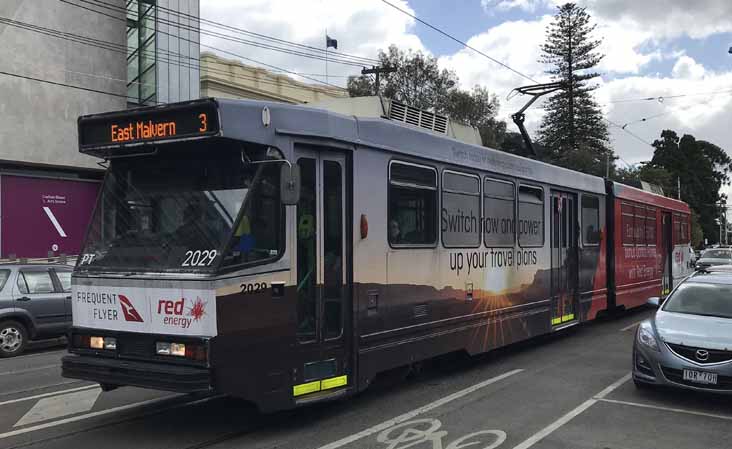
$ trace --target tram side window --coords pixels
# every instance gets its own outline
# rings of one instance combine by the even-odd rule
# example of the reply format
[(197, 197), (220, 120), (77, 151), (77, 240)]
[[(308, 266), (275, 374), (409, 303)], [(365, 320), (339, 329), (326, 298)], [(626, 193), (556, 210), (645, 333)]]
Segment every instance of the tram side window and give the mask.
[(634, 241), (637, 246), (643, 246), (647, 243), (645, 242), (646, 216), (646, 209), (642, 206), (636, 205), (634, 209), (635, 213), (634, 224)]
[(519, 243), (522, 247), (543, 246), (544, 242), (544, 202), (543, 189), (524, 185), (520, 185), (518, 199), (519, 199), (518, 220), (518, 237)]
[(512, 182), (486, 178), (484, 184), (484, 240), (486, 247), (505, 247), (514, 245), (515, 237), (515, 228), (514, 224), (515, 216), (515, 188)]
[(583, 243), (590, 246), (599, 244), (600, 240), (599, 211), (599, 198), (594, 196), (586, 195), (582, 195), (582, 233)]
[(681, 220), (681, 216), (678, 214), (673, 214), (674, 241), (674, 244), (679, 244), (683, 243), (682, 237)]
[(634, 218), (634, 209), (632, 205), (625, 203), (621, 203), (621, 216), (622, 238), (622, 243), (625, 245), (635, 245)]
[(675, 244), (685, 244), (690, 242), (689, 234), (688, 215), (674, 214), (674, 224)]
[(392, 162), (390, 166), (389, 188), (388, 233), (389, 243), (397, 246), (423, 245), (435, 246), (437, 239), (437, 173), (435, 169), (410, 163)]
[(657, 242), (656, 210), (655, 208), (646, 208), (645, 234), (645, 241), (647, 245), (651, 246), (655, 246)]
[(448, 247), (476, 247), (480, 245), (480, 179), (476, 176), (447, 171), (443, 171), (442, 206), (440, 218), (443, 246)]

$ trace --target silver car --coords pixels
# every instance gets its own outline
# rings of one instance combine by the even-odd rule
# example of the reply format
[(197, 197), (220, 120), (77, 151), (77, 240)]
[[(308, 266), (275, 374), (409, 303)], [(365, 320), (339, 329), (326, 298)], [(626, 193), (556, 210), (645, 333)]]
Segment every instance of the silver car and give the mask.
[(702, 270), (712, 266), (732, 264), (732, 249), (728, 248), (718, 248), (714, 249), (709, 249), (703, 252), (698, 260), (697, 260), (695, 265), (697, 270)]
[(35, 263), (20, 264), (16, 263), (0, 263), (0, 357), (12, 357), (22, 353), (30, 339), (36, 339), (63, 336), (71, 327), (71, 267), (63, 264)]
[[(654, 385), (670, 386), (694, 390), (724, 393), (732, 393), (732, 272), (717, 271), (713, 272), (699, 272), (687, 278), (673, 290), (653, 317), (641, 323), (636, 334), (633, 352), (633, 379), (637, 387), (642, 388)], [(649, 304), (659, 306), (659, 298), (650, 298)]]

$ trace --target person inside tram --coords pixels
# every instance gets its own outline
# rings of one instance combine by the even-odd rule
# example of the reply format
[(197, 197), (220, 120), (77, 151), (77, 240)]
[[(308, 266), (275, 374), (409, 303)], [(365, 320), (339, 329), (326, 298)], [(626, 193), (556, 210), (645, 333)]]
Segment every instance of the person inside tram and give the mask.
[(395, 220), (390, 220), (389, 225), (389, 241), (392, 243), (403, 243), (403, 237), (401, 234), (399, 223)]

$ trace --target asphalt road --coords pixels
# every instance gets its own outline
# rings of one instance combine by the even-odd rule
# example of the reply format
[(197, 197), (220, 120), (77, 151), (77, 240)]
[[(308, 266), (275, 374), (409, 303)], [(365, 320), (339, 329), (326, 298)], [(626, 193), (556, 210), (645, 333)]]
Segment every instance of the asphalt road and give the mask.
[(61, 378), (59, 363), (64, 351), (57, 348), (34, 350), (19, 358), (0, 360), (0, 448), (28, 447), (93, 449), (226, 448), (330, 449), (349, 448), (399, 449), (414, 448), (448, 449), (609, 448), (727, 449), (732, 445), (732, 398), (671, 391), (636, 391), (629, 374), (634, 325), (650, 312), (638, 311), (614, 320), (587, 324), (562, 334), (538, 339), (478, 357), (445, 357), (430, 363), (418, 377), (402, 380), (397, 375), (384, 377), (365, 393), (348, 400), (263, 416), (242, 401), (224, 397), (195, 397), (126, 387), (103, 394), (96, 385)]

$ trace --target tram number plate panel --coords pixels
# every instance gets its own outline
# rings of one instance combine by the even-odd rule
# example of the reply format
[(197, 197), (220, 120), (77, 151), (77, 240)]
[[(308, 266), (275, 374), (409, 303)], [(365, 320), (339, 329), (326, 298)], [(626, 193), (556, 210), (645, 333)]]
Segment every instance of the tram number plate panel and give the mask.
[(717, 385), (718, 381), (718, 374), (714, 373), (698, 371), (694, 370), (684, 369), (683, 372), (683, 380), (695, 383), (711, 385)]

